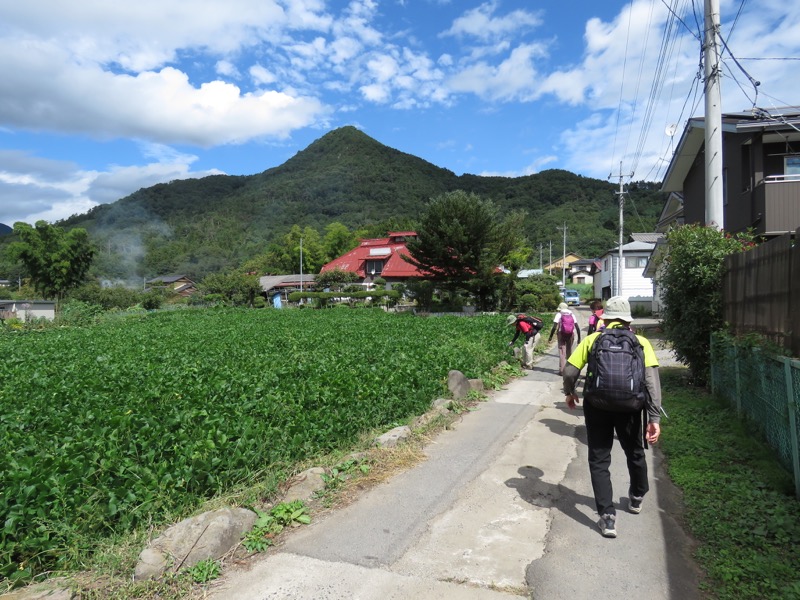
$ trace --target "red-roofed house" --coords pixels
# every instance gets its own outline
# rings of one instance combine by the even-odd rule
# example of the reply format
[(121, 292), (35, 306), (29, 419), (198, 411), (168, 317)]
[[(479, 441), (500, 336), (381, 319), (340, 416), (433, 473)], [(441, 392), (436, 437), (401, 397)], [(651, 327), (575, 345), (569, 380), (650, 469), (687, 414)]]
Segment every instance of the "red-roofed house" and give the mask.
[(320, 273), (338, 269), (345, 271), (356, 273), (360, 279), (362, 283), (370, 283), (379, 276), (389, 283), (403, 282), (410, 278), (425, 278), (424, 274), (401, 257), (402, 253), (408, 255), (406, 244), (406, 239), (416, 237), (416, 232), (406, 231), (404, 232), (390, 232), (386, 238), (361, 240), (359, 246), (325, 265), (320, 269)]

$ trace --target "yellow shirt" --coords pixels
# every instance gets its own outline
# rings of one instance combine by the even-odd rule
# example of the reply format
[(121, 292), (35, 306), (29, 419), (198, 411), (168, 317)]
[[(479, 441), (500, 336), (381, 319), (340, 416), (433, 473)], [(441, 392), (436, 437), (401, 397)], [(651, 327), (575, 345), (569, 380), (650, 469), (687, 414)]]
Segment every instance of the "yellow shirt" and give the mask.
[[(578, 345), (569, 358), (568, 362), (580, 370), (587, 364), (590, 351), (594, 342), (602, 332), (595, 332), (583, 339)], [(658, 367), (658, 361), (651, 343), (644, 337), (637, 335), (635, 336), (643, 347), (645, 367)], [(612, 322), (607, 325), (607, 328), (613, 328), (621, 326), (619, 322)]]

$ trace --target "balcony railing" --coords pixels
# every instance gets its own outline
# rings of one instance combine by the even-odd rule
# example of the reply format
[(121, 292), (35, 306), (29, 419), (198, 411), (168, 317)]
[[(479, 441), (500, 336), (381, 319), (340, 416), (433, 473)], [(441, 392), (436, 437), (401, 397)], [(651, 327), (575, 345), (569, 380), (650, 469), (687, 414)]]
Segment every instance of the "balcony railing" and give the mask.
[(793, 231), (800, 227), (800, 175), (791, 174), (789, 175), (774, 175), (765, 177), (763, 181), (754, 187), (752, 198), (752, 215), (757, 233), (773, 234), (779, 232)]

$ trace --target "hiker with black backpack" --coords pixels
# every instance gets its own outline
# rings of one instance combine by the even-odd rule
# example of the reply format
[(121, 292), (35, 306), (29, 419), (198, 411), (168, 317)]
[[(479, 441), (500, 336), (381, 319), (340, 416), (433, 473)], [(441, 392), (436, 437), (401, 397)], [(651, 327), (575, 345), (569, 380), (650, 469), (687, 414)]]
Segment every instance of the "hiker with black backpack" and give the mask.
[(540, 332), (544, 324), (542, 320), (537, 317), (521, 314), (515, 315), (510, 315), (507, 320), (507, 325), (514, 325), (515, 329), (514, 336), (508, 345), (512, 347), (520, 335), (524, 335), (524, 342), (522, 350), (522, 367), (526, 369), (533, 369), (534, 348), (540, 339)]
[(559, 353), (559, 375), (563, 374), (564, 368), (568, 357), (571, 355), (576, 335), (579, 343), (581, 336), (580, 329), (576, 322), (576, 317), (565, 302), (559, 304), (557, 313), (554, 315), (553, 324), (549, 336), (548, 342), (552, 341), (554, 334), (558, 333), (557, 341)]
[(575, 389), (582, 367), (588, 364), (584, 387), (584, 413), (587, 436), (589, 468), (601, 532), (604, 537), (616, 537), (616, 517), (610, 473), (611, 453), (615, 433), (626, 455), (630, 480), (628, 492), (628, 510), (636, 515), (641, 511), (643, 498), (649, 489), (645, 447), (658, 441), (660, 433), (661, 392), (657, 358), (649, 340), (630, 331), (630, 324), (633, 320), (627, 299), (616, 295), (607, 301), (604, 315), (605, 329), (587, 336), (570, 356), (563, 373), (563, 382), (567, 405), (573, 410), (579, 402)]

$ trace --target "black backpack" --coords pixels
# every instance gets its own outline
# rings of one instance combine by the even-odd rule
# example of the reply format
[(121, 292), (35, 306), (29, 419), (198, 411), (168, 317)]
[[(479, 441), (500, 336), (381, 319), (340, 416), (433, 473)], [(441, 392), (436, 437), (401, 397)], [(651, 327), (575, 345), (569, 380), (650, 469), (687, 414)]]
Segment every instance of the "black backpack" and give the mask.
[(613, 412), (640, 412), (645, 406), (646, 390), (644, 372), (644, 349), (630, 328), (615, 327), (605, 329), (594, 341), (589, 354), (585, 388), (585, 398), (595, 407)]
[(542, 320), (536, 317), (525, 315), (521, 315), (517, 318), (528, 323), (532, 326), (534, 334), (539, 332), (543, 327), (544, 324)]

